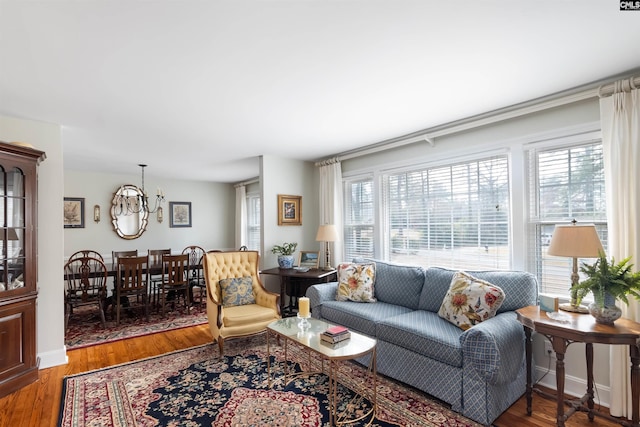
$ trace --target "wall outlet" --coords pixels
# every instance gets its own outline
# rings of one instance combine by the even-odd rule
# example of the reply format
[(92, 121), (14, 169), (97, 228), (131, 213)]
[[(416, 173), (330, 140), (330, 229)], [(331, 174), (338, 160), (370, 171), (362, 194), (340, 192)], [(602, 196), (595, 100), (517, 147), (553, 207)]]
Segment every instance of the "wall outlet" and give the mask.
[(548, 356), (551, 356), (554, 352), (551, 341), (545, 340), (544, 343), (545, 354)]

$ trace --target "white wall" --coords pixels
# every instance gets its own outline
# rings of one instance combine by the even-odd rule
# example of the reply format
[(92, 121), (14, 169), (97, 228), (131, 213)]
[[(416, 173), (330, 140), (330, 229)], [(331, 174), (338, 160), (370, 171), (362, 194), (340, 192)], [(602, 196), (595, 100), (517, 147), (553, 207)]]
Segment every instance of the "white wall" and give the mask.
[[(320, 250), (320, 243), (315, 241), (319, 218), (318, 210), (319, 202), (317, 174), (313, 163), (290, 159), (279, 158), (271, 156), (261, 156), (260, 163), (260, 171), (262, 214), (262, 247), (261, 269), (277, 267), (277, 255), (271, 253), (271, 249), (274, 245), (286, 242), (297, 242), (298, 246), (294, 256), (298, 256), (299, 250)], [(278, 194), (302, 196), (302, 226), (284, 225), (278, 225), (278, 209), (277, 200)], [(275, 292), (279, 292), (279, 278), (274, 276), (262, 276), (263, 282), (268, 289)]]
[(30, 143), (36, 148), (46, 152), (46, 158), (40, 165), (38, 171), (38, 273), (37, 326), (37, 351), (41, 368), (67, 363), (64, 345), (64, 326), (63, 281), (62, 269), (63, 263), (63, 217), (62, 213), (63, 175), (63, 166), (61, 136), (61, 129), (59, 125), (0, 116), (0, 140), (7, 142), (19, 141)]
[[(436, 138), (434, 148), (426, 142), (416, 143), (399, 148), (343, 161), (342, 165), (344, 177), (370, 172), (378, 175), (385, 169), (401, 167), (421, 163), (449, 163), (476, 153), (499, 152), (508, 154), (511, 160), (512, 226), (513, 248), (512, 269), (527, 270), (526, 218), (527, 214), (527, 191), (525, 177), (525, 152), (531, 142), (543, 141), (553, 135), (568, 135), (590, 131), (598, 134), (600, 121), (598, 100), (594, 98), (464, 132)], [(565, 359), (567, 393), (582, 396), (586, 387), (586, 373), (584, 344), (572, 344), (567, 351)], [(549, 359), (544, 350), (543, 337), (534, 336), (534, 355), (539, 376), (549, 371), (542, 383), (555, 389), (555, 358)], [(595, 376), (600, 401), (608, 406), (609, 384), (608, 369), (596, 369)], [(609, 366), (608, 346), (595, 345), (595, 366)]]
[[(200, 245), (206, 250), (215, 249), (229, 249), (234, 248), (235, 191), (232, 184), (194, 181), (167, 180), (145, 172), (145, 187), (151, 197), (159, 186), (165, 191), (164, 218), (162, 223), (158, 223), (156, 214), (150, 214), (147, 229), (139, 238), (131, 240), (122, 239), (114, 232), (110, 214), (114, 193), (123, 184), (141, 185), (140, 169), (132, 164), (132, 174), (128, 176), (64, 170), (64, 197), (80, 197), (85, 199), (85, 228), (71, 229), (64, 229), (64, 252), (66, 258), (77, 250), (92, 249), (102, 253), (105, 259), (111, 259), (111, 250), (136, 250), (145, 255), (148, 249), (172, 248), (172, 252), (181, 252), (183, 248), (189, 245)], [(192, 227), (171, 228), (169, 202), (191, 202), (192, 214)], [(93, 207), (97, 203), (101, 208), (101, 221), (97, 223), (93, 221)]]

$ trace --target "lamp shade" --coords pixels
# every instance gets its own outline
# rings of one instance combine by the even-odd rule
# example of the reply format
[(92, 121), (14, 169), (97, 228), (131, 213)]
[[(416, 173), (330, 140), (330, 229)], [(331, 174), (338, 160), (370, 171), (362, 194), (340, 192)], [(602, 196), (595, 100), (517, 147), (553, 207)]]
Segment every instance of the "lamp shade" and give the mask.
[(327, 242), (333, 242), (338, 240), (338, 234), (336, 229), (333, 224), (328, 224), (324, 225), (320, 225), (316, 237), (316, 241)]
[(578, 258), (594, 258), (598, 257), (600, 252), (604, 252), (603, 247), (594, 225), (592, 224), (575, 224), (570, 224), (556, 225), (549, 246), (547, 253), (551, 255)]

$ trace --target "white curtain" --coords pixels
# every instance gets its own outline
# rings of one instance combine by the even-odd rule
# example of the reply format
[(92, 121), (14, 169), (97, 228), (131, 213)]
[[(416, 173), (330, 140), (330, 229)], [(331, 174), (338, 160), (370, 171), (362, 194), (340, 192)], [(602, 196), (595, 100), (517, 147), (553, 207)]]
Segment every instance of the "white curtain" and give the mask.
[(235, 247), (237, 249), (247, 244), (247, 220), (246, 186), (242, 184), (235, 185), (236, 191), (236, 213), (235, 236)]
[[(342, 240), (343, 232), (343, 209), (341, 163), (336, 159), (332, 159), (319, 164), (320, 185), (319, 198), (320, 214), (319, 219), (320, 225), (329, 224), (334, 224), (339, 236), (337, 241), (330, 245), (331, 257), (332, 266), (336, 266), (342, 261), (343, 253), (343, 244)], [(322, 245), (321, 256), (322, 261), (326, 259), (325, 249), (325, 245)]]
[[(608, 257), (620, 260), (631, 255), (635, 270), (640, 267), (640, 91), (634, 87), (633, 78), (615, 83), (613, 96), (601, 97), (600, 103), (607, 204), (608, 234)], [(610, 374), (610, 410), (612, 416), (625, 416), (631, 420), (630, 362), (628, 346), (613, 345), (610, 350), (611, 363)], [(640, 303), (631, 297), (627, 306), (623, 303), (618, 304), (623, 311), (623, 316), (634, 321), (640, 321)]]

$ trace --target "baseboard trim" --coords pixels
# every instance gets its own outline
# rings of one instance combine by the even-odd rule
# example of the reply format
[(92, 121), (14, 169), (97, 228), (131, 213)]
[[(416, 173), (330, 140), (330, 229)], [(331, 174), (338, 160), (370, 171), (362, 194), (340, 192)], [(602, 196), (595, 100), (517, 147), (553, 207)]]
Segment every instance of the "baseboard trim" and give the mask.
[(39, 368), (42, 369), (60, 365), (64, 365), (68, 363), (68, 358), (65, 345), (60, 349), (55, 350), (47, 352), (38, 353), (38, 357), (40, 360)]
[[(569, 375), (565, 375), (565, 394), (575, 397), (582, 397), (586, 392), (587, 385), (585, 379)], [(556, 383), (556, 374), (554, 370), (549, 370), (545, 367), (536, 366), (536, 374), (535, 378), (543, 378), (537, 383), (553, 390), (557, 390)], [(595, 383), (594, 386), (594, 401), (596, 405), (608, 408), (610, 407), (610, 387)]]

